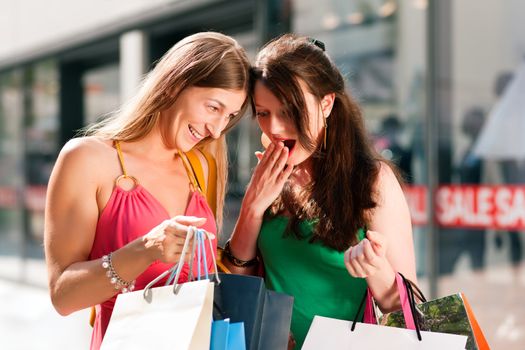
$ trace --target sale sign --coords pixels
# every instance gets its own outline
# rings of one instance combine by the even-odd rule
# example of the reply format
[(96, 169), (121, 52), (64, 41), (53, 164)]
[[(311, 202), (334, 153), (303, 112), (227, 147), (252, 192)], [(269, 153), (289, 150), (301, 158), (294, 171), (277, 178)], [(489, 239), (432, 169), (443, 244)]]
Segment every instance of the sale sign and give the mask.
[[(439, 226), (446, 227), (487, 228), (507, 230), (512, 229), (518, 230), (525, 229), (525, 186), (505, 185), (443, 185), (438, 187), (435, 194), (435, 212), (433, 216)], [(404, 192), (410, 211), (413, 225), (426, 225), (428, 221), (428, 192), (426, 186), (418, 185), (414, 186), (405, 186)]]
[(504, 229), (521, 229), (525, 228), (525, 186), (491, 186), (447, 185), (438, 187), (436, 195), (436, 218), (439, 225), (447, 227), (470, 227)]

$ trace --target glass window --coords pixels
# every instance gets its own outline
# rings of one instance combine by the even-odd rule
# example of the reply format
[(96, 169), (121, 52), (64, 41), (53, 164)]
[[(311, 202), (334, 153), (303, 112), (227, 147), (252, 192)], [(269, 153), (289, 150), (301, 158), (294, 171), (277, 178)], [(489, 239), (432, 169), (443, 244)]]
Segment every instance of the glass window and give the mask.
[(451, 69), (451, 87), (452, 105), (449, 143), (452, 151), (451, 164), (442, 164), (452, 169), (451, 183), (442, 183), (437, 196), (438, 222), (442, 228), (440, 234), (440, 295), (463, 290), (469, 298), (492, 348), (519, 349), (523, 347), (525, 325), (521, 320), (525, 310), (521, 297), (525, 292), (525, 267), (523, 261), (525, 218), (525, 140), (523, 134), (525, 127), (525, 27), (521, 16), (525, 11), (525, 3), (518, 1), (490, 1), (481, 3), (470, 1), (451, 1), (452, 18)]
[(83, 77), (84, 97), (84, 124), (87, 125), (98, 121), (109, 113), (114, 111), (119, 108), (120, 96), (119, 64), (115, 63), (91, 69), (85, 73)]
[(40, 280), (31, 282), (42, 284), (46, 283), (46, 277), (45, 267), (41, 262), (43, 255), (43, 247), (45, 196), (49, 178), (58, 153), (59, 141), (59, 107), (58, 100), (59, 82), (56, 61), (48, 60), (36, 63), (28, 68), (25, 74), (25, 82), (28, 93), (25, 99), (25, 163), (26, 181), (24, 191), (25, 217), (24, 221), (25, 225), (24, 250), (23, 255), (25, 259), (27, 276), (42, 276)]
[(23, 171), (22, 167), (23, 153), (23, 138), (22, 134), (23, 120), (23, 95), (22, 74), (20, 70), (0, 74), (0, 81), (0, 201), (0, 277), (19, 279), (22, 263), (20, 255), (22, 248), (22, 217), (21, 196), (23, 185)]

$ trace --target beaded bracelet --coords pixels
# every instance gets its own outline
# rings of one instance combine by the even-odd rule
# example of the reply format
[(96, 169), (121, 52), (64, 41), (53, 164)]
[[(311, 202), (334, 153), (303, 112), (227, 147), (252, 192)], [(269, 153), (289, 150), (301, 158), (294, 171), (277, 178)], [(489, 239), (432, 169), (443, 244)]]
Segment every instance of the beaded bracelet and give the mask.
[(237, 267), (248, 267), (256, 265), (259, 261), (259, 257), (257, 256), (254, 258), (250, 260), (242, 260), (236, 257), (232, 254), (230, 244), (230, 240), (228, 240), (225, 245), (224, 249), (224, 253), (225, 255), (232, 264)]
[(112, 253), (107, 254), (102, 257), (102, 267), (106, 270), (106, 275), (110, 280), (111, 284), (113, 284), (115, 289), (120, 290), (123, 294), (134, 290), (135, 286), (135, 280), (128, 282), (123, 280), (118, 274), (115, 270), (112, 264)]

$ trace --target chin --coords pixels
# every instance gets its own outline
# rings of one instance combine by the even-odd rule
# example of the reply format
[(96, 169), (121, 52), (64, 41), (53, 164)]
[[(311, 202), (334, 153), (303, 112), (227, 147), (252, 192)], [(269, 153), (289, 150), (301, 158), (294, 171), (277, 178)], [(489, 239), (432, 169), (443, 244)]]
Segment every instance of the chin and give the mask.
[(191, 144), (187, 142), (177, 142), (176, 145), (176, 149), (184, 153), (188, 152), (194, 148), (196, 146), (193, 144)]

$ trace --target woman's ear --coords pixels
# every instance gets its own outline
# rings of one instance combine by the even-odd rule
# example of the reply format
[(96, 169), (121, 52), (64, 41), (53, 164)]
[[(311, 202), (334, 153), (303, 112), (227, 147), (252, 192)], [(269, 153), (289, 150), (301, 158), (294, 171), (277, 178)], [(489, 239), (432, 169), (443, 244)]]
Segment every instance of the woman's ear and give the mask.
[(321, 101), (321, 106), (323, 114), (326, 118), (328, 118), (332, 110), (335, 99), (335, 93), (329, 93), (324, 96)]

